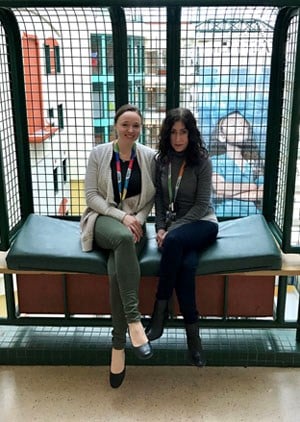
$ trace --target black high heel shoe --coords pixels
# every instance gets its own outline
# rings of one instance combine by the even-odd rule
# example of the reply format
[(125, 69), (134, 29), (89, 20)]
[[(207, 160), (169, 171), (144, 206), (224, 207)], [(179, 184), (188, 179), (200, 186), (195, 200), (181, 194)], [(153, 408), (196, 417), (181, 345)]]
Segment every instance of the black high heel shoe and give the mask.
[(126, 371), (126, 366), (125, 366), (122, 372), (117, 374), (115, 374), (110, 371), (110, 375), (109, 380), (110, 378), (110, 384), (112, 388), (116, 388), (120, 387), (125, 377)]
[(153, 350), (151, 345), (149, 341), (148, 342), (140, 346), (134, 346), (132, 345), (133, 350), (137, 358), (145, 360), (151, 358), (153, 355)]
[[(113, 359), (120, 359), (121, 355), (117, 353), (117, 349), (112, 348), (111, 357), (111, 363), (109, 377), (110, 384), (112, 388), (116, 388), (120, 387), (125, 377), (126, 370), (125, 357), (125, 350), (123, 350), (124, 367), (122, 371), (117, 373), (113, 373), (111, 369), (112, 367)], [(114, 369), (117, 365), (113, 365)]]
[(135, 346), (133, 345), (130, 333), (130, 330), (128, 326), (128, 333), (131, 343), (132, 348), (137, 358), (144, 360), (151, 358), (153, 355), (153, 350), (151, 345), (149, 341), (148, 341), (143, 344), (139, 346)]

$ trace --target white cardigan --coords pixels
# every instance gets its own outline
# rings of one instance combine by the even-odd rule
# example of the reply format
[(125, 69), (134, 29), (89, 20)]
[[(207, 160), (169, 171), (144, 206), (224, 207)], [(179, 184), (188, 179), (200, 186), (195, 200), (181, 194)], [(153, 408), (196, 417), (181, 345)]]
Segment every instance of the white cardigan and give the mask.
[(141, 185), (141, 194), (125, 199), (122, 204), (122, 209), (117, 208), (117, 204), (114, 200), (114, 193), (112, 181), (111, 162), (113, 154), (113, 142), (108, 142), (97, 146), (91, 151), (88, 162), (85, 181), (85, 190), (87, 207), (82, 216), (80, 222), (82, 251), (92, 251), (94, 235), (94, 227), (97, 216), (100, 215), (110, 216), (120, 221), (122, 221), (126, 214), (134, 214), (140, 223), (144, 224), (152, 208), (154, 202), (155, 188), (154, 184), (155, 164), (154, 160), (155, 152), (154, 150), (137, 142), (136, 147), (137, 160), (140, 167), (142, 180)]

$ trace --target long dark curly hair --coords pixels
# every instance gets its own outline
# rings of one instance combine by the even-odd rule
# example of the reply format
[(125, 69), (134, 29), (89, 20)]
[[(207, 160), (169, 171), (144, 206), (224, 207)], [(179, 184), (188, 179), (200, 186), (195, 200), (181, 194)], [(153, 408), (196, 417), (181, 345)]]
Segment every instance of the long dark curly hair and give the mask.
[(183, 108), (175, 108), (168, 111), (165, 118), (162, 123), (159, 134), (159, 138), (157, 158), (160, 162), (165, 163), (169, 161), (169, 157), (173, 149), (170, 141), (171, 131), (176, 121), (181, 121), (188, 131), (188, 145), (185, 151), (186, 165), (196, 165), (200, 163), (201, 159), (207, 158), (208, 152), (206, 148), (201, 134), (197, 126), (196, 120), (193, 114), (189, 109)]

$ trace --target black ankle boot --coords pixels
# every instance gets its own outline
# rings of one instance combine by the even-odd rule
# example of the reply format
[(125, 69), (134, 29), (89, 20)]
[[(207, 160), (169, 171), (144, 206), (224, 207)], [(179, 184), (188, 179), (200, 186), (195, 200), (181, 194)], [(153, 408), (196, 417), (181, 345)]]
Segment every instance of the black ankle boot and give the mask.
[(149, 340), (152, 341), (157, 339), (161, 337), (162, 336), (165, 322), (168, 318), (168, 300), (156, 300), (155, 303), (153, 313), (150, 321), (146, 329), (146, 334)]
[(204, 352), (202, 348), (201, 340), (199, 334), (199, 329), (197, 321), (196, 323), (190, 324), (185, 324), (187, 339), (187, 343), (192, 363), (196, 366), (201, 367), (205, 366), (206, 362), (206, 360)]

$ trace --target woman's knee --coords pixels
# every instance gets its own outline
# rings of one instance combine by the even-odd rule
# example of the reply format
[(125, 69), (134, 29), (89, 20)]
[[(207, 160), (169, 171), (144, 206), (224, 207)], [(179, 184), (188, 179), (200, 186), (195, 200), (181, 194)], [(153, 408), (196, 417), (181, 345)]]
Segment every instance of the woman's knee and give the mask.
[(121, 247), (126, 248), (133, 248), (134, 246), (134, 242), (133, 237), (131, 232), (127, 229), (128, 230), (123, 230), (118, 233), (117, 235), (110, 239), (110, 247), (112, 250), (116, 250)]
[(134, 246), (134, 241), (132, 233), (128, 230), (121, 232), (118, 239), (119, 246), (120, 245), (124, 245), (129, 247), (130, 246)]
[(195, 250), (193, 250), (188, 253), (186, 253), (183, 257), (181, 265), (181, 269), (183, 274), (190, 273), (195, 274), (195, 272), (197, 268), (199, 260), (199, 252)]
[(180, 240), (178, 236), (175, 231), (169, 231), (167, 235), (164, 240), (164, 248), (171, 247), (175, 247), (175, 248), (180, 245)]

